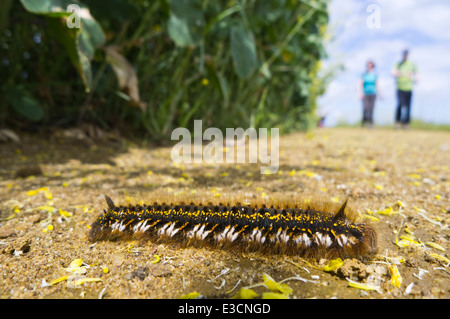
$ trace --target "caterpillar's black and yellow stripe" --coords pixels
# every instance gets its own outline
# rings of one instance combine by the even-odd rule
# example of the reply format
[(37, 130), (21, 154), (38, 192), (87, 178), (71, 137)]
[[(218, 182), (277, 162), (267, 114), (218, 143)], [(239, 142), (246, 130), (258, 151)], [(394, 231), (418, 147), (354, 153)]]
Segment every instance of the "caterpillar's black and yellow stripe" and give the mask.
[(169, 205), (165, 204), (117, 206), (109, 197), (105, 196), (108, 208), (92, 225), (89, 237), (91, 241), (139, 238), (147, 238), (155, 242), (168, 241), (180, 243), (185, 245), (202, 246), (207, 245), (230, 249), (236, 248), (267, 253), (298, 255), (306, 257), (345, 258), (351, 257), (360, 258), (369, 257), (377, 252), (377, 233), (374, 227), (368, 224), (355, 222), (346, 215), (346, 200), (336, 213), (322, 211), (311, 208), (283, 207), (254, 206), (237, 204), (233, 205), (214, 204), (202, 205), (189, 204)]

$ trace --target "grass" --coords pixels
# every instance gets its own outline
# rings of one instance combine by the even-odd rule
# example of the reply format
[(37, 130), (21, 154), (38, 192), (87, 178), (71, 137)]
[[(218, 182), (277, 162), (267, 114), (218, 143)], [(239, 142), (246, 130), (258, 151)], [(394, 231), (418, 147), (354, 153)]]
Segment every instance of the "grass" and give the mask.
[[(410, 128), (413, 129), (419, 130), (438, 131), (450, 131), (450, 124), (437, 124), (425, 122), (421, 120), (415, 119), (413, 119), (410, 124)], [(361, 127), (361, 123), (357, 122), (358, 123), (349, 123), (344, 121), (340, 121), (336, 126), (338, 128), (357, 128)], [(384, 128), (394, 128), (394, 124), (386, 125), (376, 125), (375, 123), (375, 127)]]

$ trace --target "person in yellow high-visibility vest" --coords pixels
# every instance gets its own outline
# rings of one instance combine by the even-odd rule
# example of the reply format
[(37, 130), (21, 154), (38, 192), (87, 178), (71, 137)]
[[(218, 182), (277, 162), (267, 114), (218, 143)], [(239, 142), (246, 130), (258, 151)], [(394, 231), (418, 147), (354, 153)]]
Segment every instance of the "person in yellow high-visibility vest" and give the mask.
[(414, 83), (418, 82), (417, 81), (417, 68), (415, 64), (408, 60), (409, 52), (408, 50), (404, 50), (402, 54), (402, 59), (400, 62), (396, 63), (392, 71), (393, 76), (396, 78), (397, 90), (397, 96), (398, 102), (395, 116), (396, 128), (408, 128), (410, 122), (411, 106), (412, 94)]

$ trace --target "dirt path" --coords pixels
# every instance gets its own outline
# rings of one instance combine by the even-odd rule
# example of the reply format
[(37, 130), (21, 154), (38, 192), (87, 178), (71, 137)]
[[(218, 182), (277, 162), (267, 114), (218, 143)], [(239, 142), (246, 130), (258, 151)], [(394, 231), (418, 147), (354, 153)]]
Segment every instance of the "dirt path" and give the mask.
[[(257, 164), (202, 165), (198, 164), (174, 165), (171, 160), (171, 148), (160, 148), (123, 141), (101, 141), (94, 143), (83, 140), (54, 138), (50, 141), (23, 135), (20, 143), (0, 144), (0, 298), (158, 298), (176, 298), (195, 292), (207, 298), (231, 298), (242, 288), (262, 282), (263, 274), (268, 274), (276, 281), (284, 281), (292, 290), (288, 298), (450, 298), (449, 244), (450, 204), (450, 133), (445, 132), (344, 129), (324, 129), (305, 134), (293, 134), (280, 139), (280, 171), (274, 175), (261, 175)], [(153, 202), (157, 192), (170, 194), (175, 201), (181, 196), (221, 198), (236, 194), (265, 198), (318, 195), (327, 200), (341, 202), (348, 197), (353, 208), (378, 228), (380, 237), (380, 252), (372, 261), (364, 262), (348, 259), (337, 270), (327, 271), (319, 269), (329, 261), (306, 260), (296, 257), (275, 256), (198, 248), (178, 248), (171, 245), (121, 241), (91, 243), (86, 240), (90, 225), (106, 206), (102, 194), (107, 194), (119, 203)], [(349, 280), (377, 288), (370, 290), (352, 287)], [(271, 290), (262, 286), (252, 288), (260, 297)], [(84, 262), (70, 272), (69, 265), (78, 258)], [(397, 284), (393, 281), (395, 266), (402, 280)]]

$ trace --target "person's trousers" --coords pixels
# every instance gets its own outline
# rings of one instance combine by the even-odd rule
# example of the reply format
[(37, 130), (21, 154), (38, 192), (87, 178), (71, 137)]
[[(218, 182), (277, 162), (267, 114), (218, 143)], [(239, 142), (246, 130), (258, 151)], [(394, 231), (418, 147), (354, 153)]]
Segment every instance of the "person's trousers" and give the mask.
[(377, 95), (365, 95), (363, 98), (363, 119), (362, 121), (364, 125), (366, 123), (373, 124), (373, 114), (376, 96)]
[(407, 91), (397, 90), (398, 106), (397, 105), (396, 118), (396, 123), (409, 124), (410, 122), (411, 101), (412, 99), (412, 91)]

